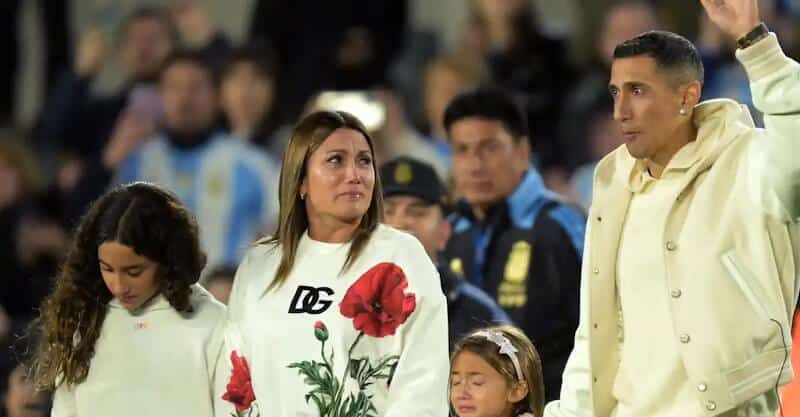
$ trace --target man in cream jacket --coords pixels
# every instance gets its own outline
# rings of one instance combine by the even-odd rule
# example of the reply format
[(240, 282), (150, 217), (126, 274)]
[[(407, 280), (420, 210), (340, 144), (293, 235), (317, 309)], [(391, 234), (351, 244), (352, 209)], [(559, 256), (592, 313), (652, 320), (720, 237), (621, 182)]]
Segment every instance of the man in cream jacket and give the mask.
[(710, 19), (738, 42), (737, 57), (749, 76), (755, 106), (765, 114), (765, 129), (755, 128), (747, 108), (730, 100), (712, 100), (697, 104), (701, 95), (703, 71), (696, 49), (686, 39), (668, 32), (647, 32), (616, 47), (609, 88), (615, 102), (614, 116), (626, 143), (604, 159), (596, 169), (583, 266), (580, 321), (574, 348), (566, 368), (560, 400), (547, 405), (546, 417), (691, 417), (700, 416), (775, 417), (780, 407), (775, 388), (792, 380), (793, 372), (787, 358), (791, 345), (791, 316), (797, 296), (800, 261), (800, 136), (800, 65), (784, 55), (774, 34), (760, 23), (757, 0), (701, 0)]

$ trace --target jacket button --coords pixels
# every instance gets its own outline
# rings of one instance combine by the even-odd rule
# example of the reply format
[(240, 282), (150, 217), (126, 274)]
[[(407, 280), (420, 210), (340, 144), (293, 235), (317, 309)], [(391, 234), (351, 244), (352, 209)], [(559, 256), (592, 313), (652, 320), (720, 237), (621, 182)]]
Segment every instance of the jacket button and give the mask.
[(674, 289), (671, 291), (671, 295), (673, 298), (677, 298), (681, 297), (682, 293), (683, 292), (679, 289)]
[(716, 410), (717, 407), (715, 402), (711, 401), (710, 401), (706, 404), (706, 408), (708, 411), (712, 411)]
[(707, 385), (704, 383), (700, 383), (699, 385), (698, 383), (697, 390), (700, 392), (706, 392), (707, 390)]
[(684, 344), (689, 343), (690, 339), (690, 336), (687, 334), (682, 334), (680, 337), (680, 342)]
[(599, 274), (600, 271), (599, 268), (595, 267), (593, 270), (593, 272), (595, 275)]
[(666, 249), (669, 251), (674, 251), (677, 249), (677, 245), (676, 243), (672, 241), (668, 241), (666, 244)]

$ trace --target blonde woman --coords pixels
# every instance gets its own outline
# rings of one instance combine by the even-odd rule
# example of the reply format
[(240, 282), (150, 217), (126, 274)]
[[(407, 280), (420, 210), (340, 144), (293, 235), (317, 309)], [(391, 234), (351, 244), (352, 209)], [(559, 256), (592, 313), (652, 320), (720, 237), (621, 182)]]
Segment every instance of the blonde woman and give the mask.
[(436, 270), (420, 243), (411, 236), (379, 224), (382, 211), (382, 192), (374, 160), (372, 139), (360, 121), (346, 112), (323, 112), (310, 114), (297, 125), (285, 152), (280, 177), (280, 219), (276, 234), (253, 247), (239, 267), (230, 300), (230, 328), (237, 330), (225, 366), (233, 365), (224, 398), (234, 404), (240, 415), (283, 416), (420, 416), (439, 417), (447, 414), (448, 347), (446, 306)]

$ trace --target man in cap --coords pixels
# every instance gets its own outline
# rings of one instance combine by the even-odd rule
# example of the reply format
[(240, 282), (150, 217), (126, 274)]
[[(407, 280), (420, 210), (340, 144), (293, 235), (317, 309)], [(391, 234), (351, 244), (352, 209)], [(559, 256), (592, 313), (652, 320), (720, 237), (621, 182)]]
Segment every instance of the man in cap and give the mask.
[(385, 201), (384, 210), (385, 223), (393, 227), (411, 233), (419, 240), (439, 270), (442, 287), (448, 301), (449, 335), (451, 348), (460, 337), (477, 328), (492, 324), (509, 324), (510, 320), (504, 311), (485, 293), (477, 287), (458, 277), (439, 260), (439, 252), (443, 250), (452, 232), (451, 227), (446, 218), (446, 190), (432, 166), (418, 160), (407, 157), (401, 157), (385, 163), (380, 169), (381, 180), (383, 184)]

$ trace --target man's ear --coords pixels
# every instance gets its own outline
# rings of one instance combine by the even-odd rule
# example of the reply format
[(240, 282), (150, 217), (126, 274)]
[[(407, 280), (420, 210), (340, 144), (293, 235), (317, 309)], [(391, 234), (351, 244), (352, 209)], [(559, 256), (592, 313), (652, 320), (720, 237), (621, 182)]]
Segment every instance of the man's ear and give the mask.
[(682, 106), (687, 112), (691, 112), (691, 111), (699, 102), (702, 95), (702, 84), (698, 81), (692, 81), (682, 87)]

